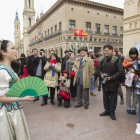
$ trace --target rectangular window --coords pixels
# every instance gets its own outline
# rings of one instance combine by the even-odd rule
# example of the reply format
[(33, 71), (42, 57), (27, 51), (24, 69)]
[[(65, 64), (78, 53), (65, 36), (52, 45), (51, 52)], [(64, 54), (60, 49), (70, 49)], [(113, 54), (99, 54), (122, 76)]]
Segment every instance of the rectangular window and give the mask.
[(86, 22), (86, 30), (89, 30), (87, 31), (91, 30), (91, 22)]
[(45, 37), (46, 35), (46, 30), (45, 32)]
[(120, 36), (123, 36), (123, 27), (120, 27)]
[(51, 33), (53, 33), (53, 26), (51, 29)]
[(60, 31), (62, 27), (62, 23), (60, 21), (59, 25), (59, 29)]
[(99, 34), (100, 34), (100, 24), (97, 24), (96, 22), (96, 33)]
[(69, 20), (69, 28), (71, 29), (75, 29), (75, 20)]
[(109, 25), (105, 25), (104, 29), (104, 33), (107, 34), (109, 34)]
[(57, 25), (55, 25), (55, 33), (57, 30)]
[(31, 7), (31, 1), (29, 0), (29, 7)]
[(113, 32), (112, 30), (113, 35), (117, 35), (117, 26), (113, 26)]
[(48, 36), (49, 34), (49, 28), (48, 30)]
[(31, 26), (31, 18), (29, 18), (29, 26)]
[(101, 53), (101, 47), (94, 47), (94, 53), (96, 54)]

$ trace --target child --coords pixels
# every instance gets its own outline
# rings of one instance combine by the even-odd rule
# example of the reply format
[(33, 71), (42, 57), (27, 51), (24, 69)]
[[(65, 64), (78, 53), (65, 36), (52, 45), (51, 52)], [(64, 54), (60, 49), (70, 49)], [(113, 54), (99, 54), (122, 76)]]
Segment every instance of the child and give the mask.
[(70, 95), (71, 97), (70, 92), (70, 88), (69, 90), (70, 86), (70, 79), (68, 77), (68, 73), (69, 75), (68, 71), (65, 70), (62, 72), (63, 76), (60, 76), (59, 82), (61, 82), (57, 85), (59, 85), (60, 89), (58, 92), (58, 96), (57, 97), (59, 102), (58, 105), (59, 106), (63, 105), (62, 104), (62, 100), (64, 100), (64, 106), (65, 108), (69, 108), (70, 106)]

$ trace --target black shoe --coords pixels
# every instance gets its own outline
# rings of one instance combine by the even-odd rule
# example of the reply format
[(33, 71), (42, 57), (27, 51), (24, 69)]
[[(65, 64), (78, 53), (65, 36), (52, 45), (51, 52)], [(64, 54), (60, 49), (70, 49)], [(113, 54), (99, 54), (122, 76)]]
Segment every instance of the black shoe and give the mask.
[(54, 105), (55, 105), (54, 101), (51, 101), (51, 104)]
[(86, 111), (88, 108), (88, 106), (85, 106)]
[(83, 105), (76, 105), (73, 107), (78, 108), (82, 106)]
[(112, 120), (116, 120), (116, 119), (115, 115), (110, 115), (110, 116)]
[(44, 102), (40, 105), (42, 106), (47, 105), (47, 102)]
[(131, 114), (134, 115), (136, 115), (136, 110), (132, 110)]
[(58, 103), (58, 106), (61, 106), (61, 103)]
[(34, 102), (39, 100), (39, 98), (36, 98), (33, 100)]
[(103, 113), (100, 113), (100, 116), (105, 116), (110, 114), (104, 111)]
[(48, 97), (48, 99), (51, 99), (51, 97)]
[(98, 89), (98, 91), (101, 91), (101, 89)]
[(132, 114), (132, 111), (129, 109), (127, 109), (127, 113), (130, 114)]

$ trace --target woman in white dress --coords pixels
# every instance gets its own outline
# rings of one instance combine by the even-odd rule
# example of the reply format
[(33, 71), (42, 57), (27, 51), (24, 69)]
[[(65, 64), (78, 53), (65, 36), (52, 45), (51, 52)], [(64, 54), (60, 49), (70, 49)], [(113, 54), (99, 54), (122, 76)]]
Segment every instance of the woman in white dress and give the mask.
[(18, 77), (14, 72), (11, 67), (11, 62), (17, 59), (17, 52), (14, 47), (11, 41), (3, 40), (1, 45), (0, 48), (0, 140), (30, 140), (29, 132), (28, 129), (25, 117), (23, 112), (22, 107), (19, 101), (33, 101), (34, 99), (34, 97), (27, 96), (23, 98), (13, 97), (6, 97), (6, 94), (11, 86), (18, 80)]

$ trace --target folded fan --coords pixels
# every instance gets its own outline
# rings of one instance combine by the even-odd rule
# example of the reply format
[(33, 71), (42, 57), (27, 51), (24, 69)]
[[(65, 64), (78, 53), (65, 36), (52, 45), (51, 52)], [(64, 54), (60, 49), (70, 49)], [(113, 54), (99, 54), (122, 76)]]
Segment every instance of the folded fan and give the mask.
[(36, 97), (43, 96), (47, 96), (48, 94), (48, 89), (46, 85), (43, 80), (40, 79), (36, 77), (29, 77), (22, 79), (15, 83), (10, 89), (7, 93), (6, 96), (9, 97), (19, 97), (32, 96)]

